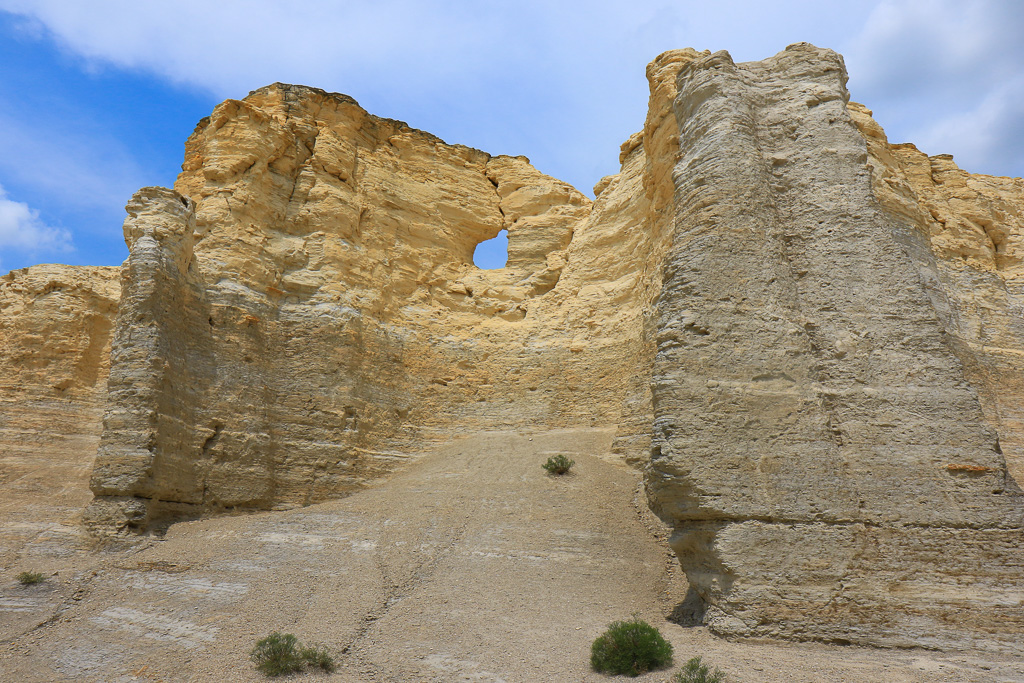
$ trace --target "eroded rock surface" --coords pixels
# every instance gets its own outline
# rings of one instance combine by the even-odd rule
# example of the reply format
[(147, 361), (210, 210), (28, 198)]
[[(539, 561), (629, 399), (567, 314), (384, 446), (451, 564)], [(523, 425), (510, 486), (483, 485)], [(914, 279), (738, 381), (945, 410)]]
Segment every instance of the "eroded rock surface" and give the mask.
[[(106, 378), (109, 367), (109, 341), (119, 295), (118, 269), (107, 267), (80, 267), (57, 265), (39, 265), (10, 272), (0, 277), (0, 401), (11, 411), (17, 403), (43, 402), (77, 404), (102, 404), (105, 399)], [(21, 437), (14, 435), (18, 428), (17, 422), (9, 419), (3, 425), (12, 435), (3, 437), (6, 449), (36, 433), (35, 427), (27, 427)]]
[[(982, 229), (971, 231), (969, 219), (955, 219), (954, 205), (994, 232), (1013, 232), (1020, 209), (1012, 204), (1021, 181), (973, 181), (944, 163), (888, 148), (878, 133), (865, 139), (850, 112), (843, 61), (837, 54), (801, 43), (764, 62), (734, 64), (725, 52), (692, 61), (680, 70), (674, 108), (682, 153), (675, 170), (675, 233), (658, 302), (658, 351), (653, 373), (655, 420), (649, 490), (653, 507), (675, 527), (673, 543), (693, 588), (708, 602), (707, 621), (719, 634), (803, 638), (900, 646), (957, 647), (968, 643), (1016, 651), (1022, 627), (1024, 500), (1006, 465), (996, 428), (1015, 427), (1012, 397), (1003, 408), (990, 373), (1006, 356), (984, 348), (989, 339), (1016, 335), (1019, 302), (996, 264), (1012, 268), (1014, 238), (1003, 237), (1001, 253)], [(967, 288), (980, 279), (997, 295), (988, 306), (972, 307), (985, 293)], [(905, 182), (899, 203), (890, 193), (887, 173)], [(933, 222), (915, 220), (922, 207), (935, 206)], [(955, 263), (961, 253), (971, 253), (983, 266)], [(921, 179), (920, 166), (938, 169)]]
[(849, 114), (867, 141), (875, 196), (900, 223), (914, 226), (929, 248), (928, 252), (918, 251), (916, 260), (934, 307), (964, 366), (965, 375), (978, 394), (987, 422), (998, 431), (1000, 446), (1011, 474), (1018, 481), (1024, 480), (1024, 365), (1021, 361), (1024, 344), (1024, 179), (970, 174), (958, 168), (948, 154), (929, 157), (910, 144), (889, 144), (882, 130), (865, 107), (853, 103)]
[(55, 463), (64, 458), (80, 468), (90, 468), (100, 430), (100, 418), (105, 402), (111, 330), (119, 296), (118, 268), (41, 265), (10, 272), (0, 278), (0, 455), (4, 462), (4, 483), (18, 488), (23, 468), (32, 466), (32, 460), (42, 457)]
[[(1024, 474), (1024, 321), (1021, 297), (1022, 180), (969, 175), (943, 156), (928, 157), (909, 145), (890, 145), (868, 110), (849, 101), (842, 58), (801, 43), (765, 61), (736, 65), (725, 52), (670, 51), (649, 64), (650, 104), (644, 127), (621, 146), (621, 172), (597, 183), (594, 200), (536, 170), (522, 157), (495, 157), (364, 112), (350, 97), (279, 83), (220, 105), (192, 134), (176, 189), (143, 188), (128, 202), (119, 309), (112, 327), (117, 269), (28, 269), (0, 281), (1, 444), (8, 462), (25, 433), (46, 433), (50, 415), (71, 415), (52, 433), (73, 434), (78, 464), (99, 445), (86, 521), (104, 534), (229, 509), (291, 509), (364, 489), (460, 434), (494, 431), (597, 430), (608, 443), (592, 455), (645, 468), (650, 505), (674, 528), (673, 545), (712, 630), (724, 634), (908, 647), (973, 647), (1019, 654), (1024, 620), (1024, 504), (1014, 476)], [(507, 267), (481, 271), (470, 262), (476, 244), (509, 230)], [(106, 393), (102, 439), (97, 416)]]
[[(651, 305), (660, 281), (659, 261), (671, 191), (651, 200), (651, 166), (668, 179), (671, 161), (647, 160), (641, 150), (627, 154), (623, 173), (608, 180), (596, 204), (564, 183), (535, 171), (523, 157), (498, 157), (443, 141), (399, 122), (372, 117), (345, 96), (280, 83), (219, 106), (190, 138), (177, 192), (147, 187), (128, 204), (126, 286), (114, 342), (110, 409), (91, 487), (97, 496), (88, 516), (95, 528), (145, 527), (154, 518), (218, 509), (292, 506), (343, 495), (383, 476), (431, 444), (467, 431), (498, 428), (543, 429), (573, 426), (619, 428), (615, 451), (633, 462), (645, 457), (651, 410), (648, 383)], [(470, 262), (477, 243), (509, 230), (509, 262), (503, 269), (482, 271)]]
[[(16, 572), (39, 569), (38, 556), (56, 560), (87, 549), (90, 544), (80, 525), (82, 510), (90, 501), (88, 482), (102, 428), (101, 421), (105, 403), (111, 332), (117, 307), (120, 286), (117, 268), (41, 265), (13, 271), (0, 277), (0, 567)], [(0, 604), (0, 640), (21, 626), (25, 611)]]

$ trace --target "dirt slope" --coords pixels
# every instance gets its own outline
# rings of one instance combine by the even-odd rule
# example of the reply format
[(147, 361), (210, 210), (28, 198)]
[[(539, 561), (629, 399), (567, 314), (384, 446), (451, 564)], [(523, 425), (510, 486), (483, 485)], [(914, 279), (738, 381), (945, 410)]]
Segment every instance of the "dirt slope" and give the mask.
[[(336, 653), (341, 668), (332, 676), (310, 674), (299, 679), (343, 681), (606, 681), (587, 667), (589, 645), (610, 621), (635, 613), (660, 626), (676, 647), (677, 664), (697, 653), (733, 674), (732, 681), (1024, 681), (1024, 666), (1011, 660), (795, 644), (731, 643), (713, 638), (701, 627), (685, 628), (665, 621), (687, 590), (639, 493), (637, 473), (603, 459), (614, 435), (606, 429), (532, 434), (482, 433), (461, 439), (424, 458), (382, 486), (338, 501), (292, 510), (213, 519), (174, 525), (163, 540), (145, 539), (130, 547), (85, 550), (79, 538), (72, 545), (42, 544), (29, 537), (8, 552), (0, 596), (0, 681), (259, 681), (246, 655), (256, 640), (273, 630), (291, 631), (305, 641), (324, 644)], [(539, 465), (552, 452), (568, 452), (578, 462), (571, 475), (557, 478), (546, 475)], [(43, 587), (25, 588), (14, 582), (16, 572), (32, 566), (57, 573)], [(671, 672), (663, 670), (636, 680), (665, 681)], [(0, 519), (9, 542), (14, 522)]]

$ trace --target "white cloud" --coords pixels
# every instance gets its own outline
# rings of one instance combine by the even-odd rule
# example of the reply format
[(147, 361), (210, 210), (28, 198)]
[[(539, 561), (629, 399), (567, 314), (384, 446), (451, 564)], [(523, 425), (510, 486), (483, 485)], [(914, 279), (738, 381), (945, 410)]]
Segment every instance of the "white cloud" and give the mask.
[(350, 94), (374, 114), (399, 118), (451, 141), (477, 146), (493, 153), (526, 154), (542, 169), (588, 190), (597, 179), (616, 170), (619, 144), (643, 124), (648, 88), (643, 74), (646, 63), (664, 50), (682, 47), (729, 49), (739, 59), (761, 59), (800, 39), (831, 46), (868, 10), (804, 0), (698, 2), (691, 0), (577, 1), (523, 0), (513, 3), (432, 2), (424, 0), (306, 0), (299, 4), (264, 0), (181, 0), (170, 4), (129, 0), (0, 0), (0, 7), (35, 22), (37, 34), (50, 36), (69, 53), (85, 58), (95, 68), (133, 69), (155, 74), (171, 82), (201, 88), (220, 98), (244, 96), (248, 91), (274, 81), (302, 83)]
[(1016, 78), (993, 90), (967, 111), (949, 115), (930, 125), (921, 126), (915, 140), (921, 148), (936, 154), (948, 149), (953, 152), (959, 165), (969, 170), (991, 167), (1002, 170), (1007, 174), (1024, 175), (1024, 78)]
[(150, 71), (172, 81), (202, 87), (222, 97), (237, 97), (274, 79), (333, 88), (353, 83), (372, 91), (408, 90), (418, 95), (453, 86), (498, 90), (497, 85), (522, 81), (529, 87), (575, 89), (584, 84), (600, 84), (625, 69), (642, 82), (644, 65), (662, 51), (687, 46), (735, 51), (741, 59), (763, 59), (798, 40), (834, 42), (847, 33), (851, 19), (862, 18), (868, 10), (821, 6), (817, 0), (779, 0), (769, 4), (752, 0), (695, 1), (637, 0), (626, 4), (616, 0), (520, 0), (514, 3), (469, 3), (420, 0), (309, 0), (291, 5), (273, 0), (181, 0), (171, 3), (138, 2), (134, 0), (0, 0), (0, 8), (34, 20), (40, 33), (48, 32), (70, 51), (102, 65)]
[(851, 76), (850, 87), (854, 98), (867, 104), (895, 142), (912, 141), (930, 154), (952, 153), (960, 165), (970, 171), (1019, 176), (1024, 174), (1024, 128), (1021, 123), (1024, 112), (1024, 78), (1020, 75), (1024, 57), (1024, 3), (989, 0), (967, 2), (948, 0), (886, 0), (872, 10), (863, 28), (845, 52)]
[(26, 203), (18, 202), (8, 199), (5, 190), (0, 186), (0, 250), (16, 250), (31, 253), (42, 251), (68, 251), (72, 249), (71, 236), (67, 231), (49, 227), (40, 220), (38, 212), (30, 208)]
[[(495, 46), (517, 22), (521, 8), (500, 4), (479, 4), (468, 11), (455, 4), (386, 0), (340, 3), (333, 0), (306, 0), (301, 3), (237, 0), (182, 0), (171, 3), (136, 2), (132, 0), (102, 0), (88, 4), (65, 0), (2, 0), (0, 8), (35, 19), (76, 54), (120, 67), (149, 70), (173, 81), (199, 85), (223, 96), (240, 96), (239, 87), (259, 87), (270, 74), (287, 80), (299, 75), (321, 82), (339, 73), (388, 72), (400, 77), (399, 66), (412, 74), (430, 71), (435, 82), (446, 74), (488, 70)], [(403, 78), (397, 84), (415, 86), (415, 78)], [(501, 46), (515, 48), (515, 41)]]
[[(152, 73), (168, 81), (203, 89), (218, 97), (240, 97), (250, 90), (277, 80), (347, 92), (376, 114), (401, 118), (450, 140), (481, 147), (495, 153), (528, 154), (541, 169), (585, 188), (615, 169), (618, 143), (641, 126), (647, 102), (643, 66), (659, 52), (676, 47), (727, 49), (739, 60), (762, 59), (801, 39), (845, 52), (854, 97), (868, 104), (896, 140), (927, 141), (933, 153), (951, 152), (980, 171), (1022, 174), (1022, 163), (1000, 152), (1012, 148), (1014, 92), (1003, 92), (1024, 60), (1024, 4), (1005, 0), (888, 0), (852, 3), (823, 3), (818, 0), (718, 0), (667, 0), (470, 3), (417, 0), (306, 0), (298, 4), (267, 0), (180, 0), (169, 4), (128, 0), (0, 0), (0, 8), (35, 21), (37, 30), (98, 69), (114, 67)], [(972, 141), (954, 133), (956, 120), (992, 126), (991, 139)]]

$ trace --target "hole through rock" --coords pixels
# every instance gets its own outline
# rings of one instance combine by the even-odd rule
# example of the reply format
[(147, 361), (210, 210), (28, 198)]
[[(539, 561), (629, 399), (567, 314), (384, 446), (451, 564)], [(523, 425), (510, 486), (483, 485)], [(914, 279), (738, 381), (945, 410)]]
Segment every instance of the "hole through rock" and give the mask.
[(479, 243), (475, 249), (473, 257), (473, 262), (478, 268), (485, 269), (495, 269), (504, 268), (507, 262), (508, 256), (508, 243), (507, 230), (502, 229), (494, 238)]

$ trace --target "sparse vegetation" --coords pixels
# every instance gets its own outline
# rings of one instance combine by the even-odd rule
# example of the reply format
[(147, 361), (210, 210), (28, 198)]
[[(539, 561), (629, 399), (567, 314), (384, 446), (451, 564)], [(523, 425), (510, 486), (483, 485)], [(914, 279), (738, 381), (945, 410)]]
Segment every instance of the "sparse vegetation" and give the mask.
[(333, 657), (325, 647), (314, 647), (303, 647), (301, 651), (301, 656), (308, 667), (317, 668), (329, 673), (334, 671), (336, 667)]
[(678, 671), (673, 679), (673, 683), (724, 683), (725, 679), (725, 675), (720, 669), (716, 668), (712, 669), (709, 665), (703, 663), (700, 656), (694, 657), (687, 661), (683, 668)]
[(613, 622), (606, 631), (593, 642), (591, 650), (591, 666), (598, 672), (635, 677), (648, 671), (671, 665), (673, 650), (672, 645), (664, 639), (657, 629), (641, 619), (635, 617), (631, 620)]
[(567, 473), (576, 462), (563, 454), (558, 454), (548, 458), (546, 462), (542, 466), (550, 474), (561, 475)]
[(259, 641), (249, 655), (259, 671), (271, 677), (298, 672), (306, 668), (319, 668), (326, 672), (334, 672), (335, 662), (326, 648), (318, 647), (303, 647), (293, 634), (274, 632), (265, 638)]
[(25, 571), (17, 574), (17, 579), (20, 584), (27, 586), (41, 583), (45, 581), (45, 577), (42, 573)]
[(300, 654), (297, 638), (292, 634), (282, 634), (278, 632), (274, 632), (258, 642), (250, 654), (250, 658), (254, 661), (258, 670), (269, 676), (276, 676), (300, 671), (305, 667), (305, 663)]

